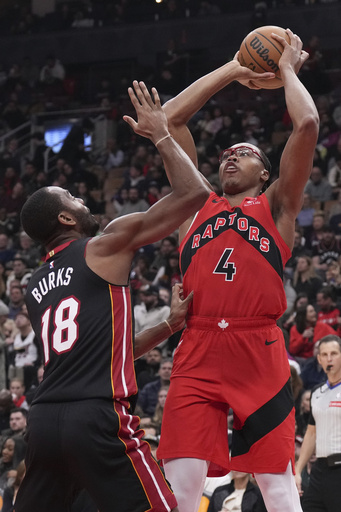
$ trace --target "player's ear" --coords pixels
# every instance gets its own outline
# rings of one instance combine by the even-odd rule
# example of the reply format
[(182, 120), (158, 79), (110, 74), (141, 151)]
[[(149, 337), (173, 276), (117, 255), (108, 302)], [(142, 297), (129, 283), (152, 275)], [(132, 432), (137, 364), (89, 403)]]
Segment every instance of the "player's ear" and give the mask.
[(269, 171), (268, 171), (265, 169), (264, 168), (261, 172), (261, 178), (264, 182), (268, 181), (270, 176)]
[(76, 224), (76, 220), (75, 219), (71, 213), (66, 211), (61, 211), (58, 216), (58, 221), (62, 224), (72, 226)]

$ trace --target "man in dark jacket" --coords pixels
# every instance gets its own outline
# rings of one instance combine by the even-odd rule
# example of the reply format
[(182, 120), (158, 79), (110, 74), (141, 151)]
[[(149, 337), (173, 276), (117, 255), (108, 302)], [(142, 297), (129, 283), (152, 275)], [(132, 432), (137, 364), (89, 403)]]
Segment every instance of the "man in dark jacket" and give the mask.
[(266, 512), (266, 510), (261, 493), (258, 487), (250, 481), (250, 475), (247, 473), (232, 471), (231, 474), (232, 481), (228, 484), (216, 488), (211, 497), (207, 512), (226, 512), (239, 510), (242, 512)]

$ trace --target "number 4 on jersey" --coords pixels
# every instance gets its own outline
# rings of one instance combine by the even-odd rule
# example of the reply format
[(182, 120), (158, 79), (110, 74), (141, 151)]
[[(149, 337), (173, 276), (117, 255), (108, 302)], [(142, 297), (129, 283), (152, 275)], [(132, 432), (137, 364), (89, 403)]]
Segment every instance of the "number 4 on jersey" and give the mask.
[(220, 274), (225, 274), (225, 280), (228, 281), (232, 281), (236, 272), (236, 267), (234, 263), (228, 261), (234, 249), (230, 249), (226, 248), (215, 269), (213, 273)]

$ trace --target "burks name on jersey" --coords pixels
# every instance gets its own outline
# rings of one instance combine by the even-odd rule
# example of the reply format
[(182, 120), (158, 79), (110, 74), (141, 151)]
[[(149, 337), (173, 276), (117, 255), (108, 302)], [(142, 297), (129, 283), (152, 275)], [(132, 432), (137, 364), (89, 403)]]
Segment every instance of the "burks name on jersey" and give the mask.
[(45, 295), (50, 291), (55, 288), (61, 286), (68, 286), (70, 283), (72, 275), (74, 269), (71, 267), (64, 268), (64, 267), (56, 271), (52, 271), (48, 273), (45, 277), (38, 281), (38, 286), (32, 289), (31, 293), (38, 303), (40, 303)]

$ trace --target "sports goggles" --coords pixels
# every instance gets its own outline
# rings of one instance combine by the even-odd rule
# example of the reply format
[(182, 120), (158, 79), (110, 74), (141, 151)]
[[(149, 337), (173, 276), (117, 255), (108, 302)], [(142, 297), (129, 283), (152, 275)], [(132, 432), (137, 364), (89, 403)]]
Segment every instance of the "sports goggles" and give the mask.
[(266, 166), (266, 164), (261, 156), (261, 154), (256, 150), (247, 146), (239, 146), (235, 148), (228, 148), (222, 151), (219, 157), (219, 162), (220, 164), (227, 160), (230, 156), (235, 155), (239, 158), (239, 157), (243, 157), (248, 156), (250, 157), (254, 155)]

